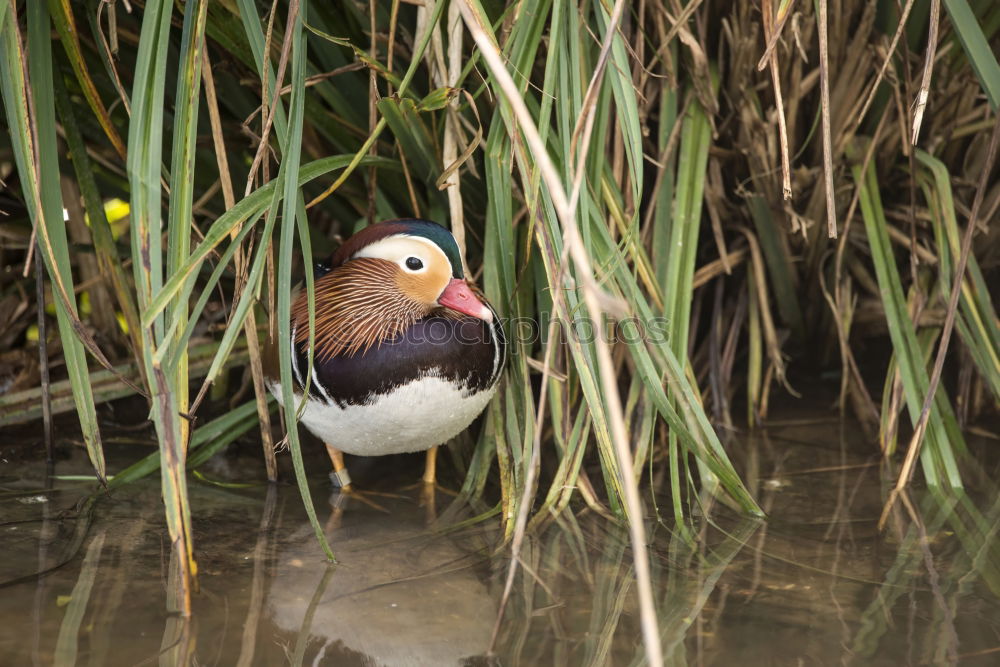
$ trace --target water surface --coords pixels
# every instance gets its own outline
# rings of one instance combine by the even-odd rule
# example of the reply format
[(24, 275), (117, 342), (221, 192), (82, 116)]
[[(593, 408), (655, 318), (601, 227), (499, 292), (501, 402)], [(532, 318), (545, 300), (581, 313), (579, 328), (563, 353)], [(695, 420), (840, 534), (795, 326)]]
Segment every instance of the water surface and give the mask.
[[(643, 656), (627, 532), (590, 511), (568, 514), (525, 542), (523, 563), (496, 638), (492, 641), (509, 554), (493, 520), (452, 532), (427, 528), (450, 498), (439, 494), (436, 509), (425, 505), (418, 491), (398, 488), (419, 475), (419, 457), (353, 462), (357, 477), (371, 488), (396, 489), (400, 497), (372, 496), (379, 508), (331, 493), (321, 452), (312, 452), (313, 497), (340, 564), (326, 565), (293, 486), (260, 484), (262, 465), (254, 449), (246, 447), (212, 461), (190, 485), (199, 574), (191, 621), (170, 613), (170, 554), (156, 477), (87, 502), (91, 485), (60, 477), (87, 472), (86, 459), (76, 449), (48, 471), (43, 461), (0, 454), (0, 622), (0, 664), (403, 665), (521, 664), (640, 665)], [(891, 479), (869, 444), (833, 421), (790, 420), (732, 444), (735, 460), (770, 517), (765, 521), (747, 520), (717, 503), (694, 520), (693, 537), (676, 530), (667, 497), (647, 504), (656, 598), (665, 652), (671, 665), (1000, 664), (1000, 552), (997, 541), (1000, 500), (995, 492), (949, 499), (918, 489), (895, 508), (883, 532), (876, 526)], [(109, 448), (110, 469), (124, 466), (149, 450), (125, 445)]]

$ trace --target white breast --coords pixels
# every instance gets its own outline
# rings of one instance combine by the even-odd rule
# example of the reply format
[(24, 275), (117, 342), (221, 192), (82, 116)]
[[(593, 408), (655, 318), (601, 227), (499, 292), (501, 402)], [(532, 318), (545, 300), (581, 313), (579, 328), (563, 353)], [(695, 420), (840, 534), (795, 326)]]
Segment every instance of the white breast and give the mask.
[[(437, 376), (428, 376), (373, 399), (369, 404), (339, 406), (335, 403), (324, 404), (316, 400), (309, 401), (300, 420), (311, 432), (326, 443), (346, 453), (367, 456), (373, 456), (420, 451), (445, 443), (463, 430), (480, 414), (495, 392), (495, 386), (486, 391), (470, 395), (452, 383)], [(281, 386), (276, 382), (269, 388), (281, 404)], [(301, 401), (301, 394), (296, 394), (296, 402)]]

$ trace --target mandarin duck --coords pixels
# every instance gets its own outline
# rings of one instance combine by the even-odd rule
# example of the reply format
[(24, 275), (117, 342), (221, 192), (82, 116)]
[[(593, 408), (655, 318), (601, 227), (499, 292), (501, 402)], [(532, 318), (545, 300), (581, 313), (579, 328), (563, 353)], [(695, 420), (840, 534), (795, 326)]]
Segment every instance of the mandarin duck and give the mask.
[[(293, 302), (291, 330), (293, 391), (299, 401), (307, 384), (309, 393), (300, 422), (325, 444), (334, 469), (330, 476), (334, 485), (350, 492), (352, 483), (344, 465), (343, 452), (366, 457), (427, 450), (424, 483), (435, 484), (436, 447), (459, 434), (482, 412), (496, 390), (505, 363), (505, 338), (497, 315), (479, 290), (464, 278), (460, 251), (453, 235), (438, 223), (417, 219), (400, 219), (373, 224), (353, 235), (338, 248), (327, 265), (316, 265), (314, 362), (310, 371), (308, 308), (304, 289)], [(269, 340), (265, 373), (270, 392), (282, 403), (276, 345)]]

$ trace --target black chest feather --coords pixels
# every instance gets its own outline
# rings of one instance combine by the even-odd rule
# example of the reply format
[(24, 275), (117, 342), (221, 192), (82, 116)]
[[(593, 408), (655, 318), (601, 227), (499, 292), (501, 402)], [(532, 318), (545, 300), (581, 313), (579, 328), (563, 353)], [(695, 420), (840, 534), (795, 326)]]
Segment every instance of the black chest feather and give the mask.
[[(463, 387), (472, 394), (490, 388), (497, 381), (505, 359), (505, 343), (499, 321), (495, 320), (492, 328), (484, 321), (469, 317), (459, 319), (431, 316), (418, 321), (397, 336), (351, 356), (338, 355), (322, 360), (315, 360), (315, 373), (309, 391), (313, 398), (326, 401), (327, 397), (340, 405), (359, 405), (368, 402), (376, 395), (388, 393), (397, 387), (429, 375), (435, 375)], [(297, 368), (305, 375), (308, 363), (306, 345), (297, 345)]]

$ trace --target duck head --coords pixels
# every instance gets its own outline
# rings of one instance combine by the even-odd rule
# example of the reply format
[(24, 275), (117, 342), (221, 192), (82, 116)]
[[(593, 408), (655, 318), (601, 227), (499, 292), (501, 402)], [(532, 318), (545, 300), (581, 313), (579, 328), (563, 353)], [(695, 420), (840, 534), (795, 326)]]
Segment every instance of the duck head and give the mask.
[[(419, 319), (443, 308), (492, 323), (493, 311), (465, 280), (458, 246), (452, 234), (438, 223), (415, 219), (404, 219), (376, 223), (354, 234), (337, 250), (328, 264), (329, 270), (316, 281), (316, 312), (317, 350), (320, 354), (355, 353), (397, 333)], [(297, 341), (308, 337), (304, 326), (308, 321), (307, 306), (302, 294), (293, 308), (293, 318), (297, 325)]]
[[(391, 275), (391, 282), (398, 291), (398, 297), (408, 300), (410, 308), (419, 307), (426, 314), (443, 307), (487, 321), (493, 321), (493, 312), (473, 291), (465, 280), (458, 245), (449, 230), (434, 222), (416, 219), (405, 219), (377, 223), (358, 232), (345, 242), (334, 255), (330, 265), (332, 270), (353, 262), (362, 273), (365, 268), (374, 269), (375, 261), (381, 265), (372, 274), (372, 279), (383, 279)], [(361, 263), (357, 260), (375, 260)]]

